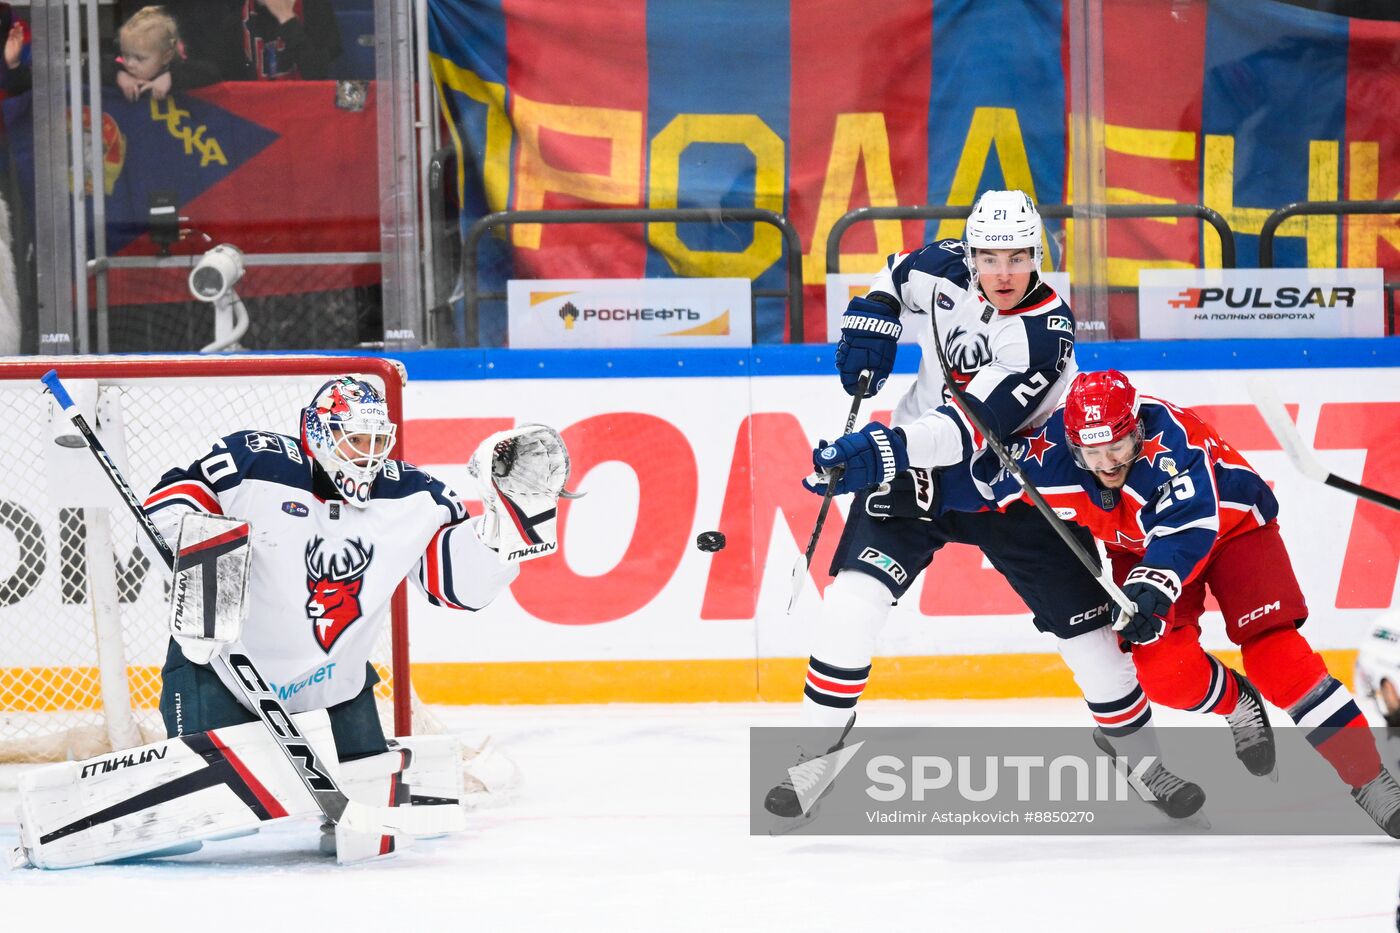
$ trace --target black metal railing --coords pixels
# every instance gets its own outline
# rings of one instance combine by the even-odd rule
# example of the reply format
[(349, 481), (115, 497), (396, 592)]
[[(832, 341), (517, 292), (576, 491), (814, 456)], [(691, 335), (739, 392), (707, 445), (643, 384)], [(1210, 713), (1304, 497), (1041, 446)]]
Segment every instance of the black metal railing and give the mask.
[(787, 285), (786, 289), (752, 289), (751, 315), (755, 315), (757, 299), (767, 297), (785, 297), (787, 302), (790, 342), (803, 343), (802, 246), (797, 233), (784, 215), (766, 209), (721, 207), (717, 208), (668, 208), (502, 211), (483, 216), (472, 224), (464, 237), (462, 258), (465, 335), (470, 346), (479, 343), (479, 303), (485, 300), (501, 300), (507, 296), (504, 292), (478, 292), (478, 247), (485, 234), (494, 227), (530, 223), (725, 223), (766, 223), (778, 228), (786, 245)]
[[(827, 273), (839, 273), (840, 242), (846, 231), (855, 223), (880, 220), (937, 219), (966, 219), (972, 206), (936, 205), (907, 207), (863, 207), (848, 212), (834, 223), (828, 236), (826, 248)], [(1222, 268), (1234, 268), (1236, 263), (1236, 245), (1233, 231), (1220, 213), (1204, 205), (1192, 204), (1114, 204), (1097, 207), (1109, 219), (1129, 218), (1144, 219), (1167, 217), (1194, 217), (1213, 227), (1220, 239)], [(1043, 217), (1054, 219), (1070, 218), (1074, 212), (1071, 204), (1040, 205), (1038, 209)]]
[(1335, 215), (1364, 214), (1400, 214), (1400, 200), (1364, 200), (1360, 201), (1309, 201), (1292, 203), (1272, 212), (1264, 221), (1259, 236), (1259, 267), (1272, 269), (1274, 260), (1274, 240), (1279, 226), (1292, 216), (1331, 214)]

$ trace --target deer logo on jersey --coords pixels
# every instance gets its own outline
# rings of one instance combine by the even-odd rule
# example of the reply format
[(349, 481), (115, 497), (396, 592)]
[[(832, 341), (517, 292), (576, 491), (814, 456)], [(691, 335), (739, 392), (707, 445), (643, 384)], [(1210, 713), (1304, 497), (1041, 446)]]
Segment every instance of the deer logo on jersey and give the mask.
[(945, 348), (953, 380), (961, 388), (965, 388), (977, 371), (992, 361), (992, 354), (988, 337), (983, 333), (969, 333), (963, 327), (959, 326), (951, 329), (947, 337)]
[(330, 552), (321, 537), (314, 537), (305, 550), (305, 563), (308, 574), (307, 584), (310, 595), (305, 606), (308, 616), (313, 622), (313, 632), (319, 645), (329, 654), (337, 639), (363, 614), (359, 597), (365, 573), (373, 557), (374, 547), (366, 548), (360, 539), (350, 539), (341, 552)]

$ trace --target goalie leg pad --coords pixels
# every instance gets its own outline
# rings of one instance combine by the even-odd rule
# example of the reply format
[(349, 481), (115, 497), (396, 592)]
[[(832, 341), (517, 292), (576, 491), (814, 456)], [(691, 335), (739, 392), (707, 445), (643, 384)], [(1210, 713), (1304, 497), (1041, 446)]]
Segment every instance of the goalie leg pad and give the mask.
[[(390, 743), (390, 750), (382, 754), (341, 763), (341, 787), (350, 799), (374, 806), (419, 806), (442, 807), (444, 820), (440, 832), (432, 835), (443, 835), (462, 830), (460, 803), (463, 795), (462, 744), (457, 737), (450, 735), (430, 735), (398, 738)], [(337, 863), (347, 864), (392, 854), (406, 848), (410, 837), (360, 833), (338, 824), (333, 827), (323, 826), (322, 851), (330, 848), (332, 838)]]
[[(181, 737), (81, 761), (51, 765), (25, 774), (19, 785), (20, 844), (27, 863), (40, 868), (69, 868), (188, 848), (187, 843), (248, 833), (270, 820), (319, 813), (319, 808), (262, 723), (250, 723)], [(297, 725), (324, 761), (335, 762), (329, 721), (323, 710), (295, 715)]]

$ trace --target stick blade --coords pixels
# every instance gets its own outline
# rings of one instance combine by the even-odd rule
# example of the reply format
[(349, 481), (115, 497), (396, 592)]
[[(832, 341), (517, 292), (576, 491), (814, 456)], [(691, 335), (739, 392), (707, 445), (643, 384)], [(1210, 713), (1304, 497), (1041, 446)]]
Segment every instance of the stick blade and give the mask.
[(790, 598), (785, 611), (790, 614), (802, 592), (805, 581), (808, 575), (808, 560), (805, 553), (798, 558), (793, 567), (791, 578)]
[(1250, 379), (1249, 388), (1252, 399), (1268, 427), (1299, 471), (1310, 478), (1325, 483), (1331, 473), (1317, 460), (1310, 447), (1304, 443), (1286, 409), (1271, 383), (1262, 377)]

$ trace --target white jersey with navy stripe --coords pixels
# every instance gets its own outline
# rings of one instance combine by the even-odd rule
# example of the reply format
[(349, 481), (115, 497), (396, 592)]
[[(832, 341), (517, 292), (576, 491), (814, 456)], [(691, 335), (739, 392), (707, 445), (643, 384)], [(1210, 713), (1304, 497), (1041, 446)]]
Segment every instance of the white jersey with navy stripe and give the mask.
[(926, 314), (935, 314), (952, 375), (987, 426), (1002, 440), (1028, 427), (1036, 427), (1049, 417), (1078, 371), (1074, 356), (1075, 320), (1066, 302), (1041, 281), (1014, 310), (999, 311), (971, 286), (962, 241), (946, 238), (911, 252), (893, 255), (876, 277), (870, 291), (892, 295), (900, 302), (903, 325), (921, 327), (920, 341), (923, 353), (917, 380), (895, 408), (891, 423), (905, 430), (911, 466), (930, 468), (959, 463), (983, 448), (984, 442), (963, 413), (951, 402), (940, 371)]
[(181, 515), (195, 509), (249, 521), (252, 533), (252, 558), (248, 597), (251, 609), (240, 643), (292, 713), (327, 707), (353, 698), (365, 685), (366, 667), (388, 617), (392, 593), (408, 575), (435, 605), (477, 610), (492, 600), (515, 577), (518, 568), (504, 565), (480, 540), (460, 498), (440, 481), (409, 464), (390, 460), (376, 480), (368, 507), (361, 509), (318, 494), (332, 491), (316, 482), (311, 459), (295, 438), (249, 430), (225, 437), (190, 467), (170, 470), (149, 494), (144, 507), (173, 546)]

